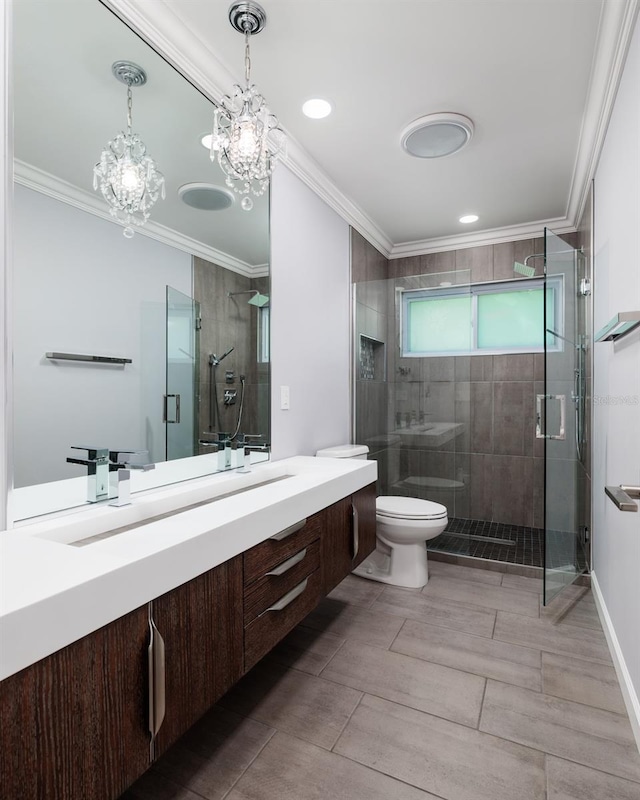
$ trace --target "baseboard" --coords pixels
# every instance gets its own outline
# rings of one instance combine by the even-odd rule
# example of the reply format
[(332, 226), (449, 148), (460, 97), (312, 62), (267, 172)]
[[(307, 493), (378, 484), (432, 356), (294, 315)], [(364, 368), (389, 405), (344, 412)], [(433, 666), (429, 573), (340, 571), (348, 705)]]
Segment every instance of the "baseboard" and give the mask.
[(638, 749), (640, 752), (640, 700), (633, 684), (611, 619), (598, 582), (596, 573), (591, 573), (591, 582), (593, 594), (600, 619), (614, 664)]

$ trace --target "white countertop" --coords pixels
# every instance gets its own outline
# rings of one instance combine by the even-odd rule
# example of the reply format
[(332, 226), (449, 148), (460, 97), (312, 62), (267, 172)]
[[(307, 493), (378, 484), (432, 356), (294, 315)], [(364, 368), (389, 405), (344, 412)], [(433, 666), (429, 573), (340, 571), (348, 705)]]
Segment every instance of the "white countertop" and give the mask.
[[(102, 505), (16, 528), (0, 534), (0, 680), (18, 671), (244, 551), (281, 530), (370, 484), (377, 476), (377, 462), (351, 459), (320, 459), (302, 456), (252, 467), (248, 475), (226, 472), (135, 495), (131, 505), (119, 508)], [(133, 529), (77, 547), (72, 542), (136, 523)], [(145, 524), (145, 519), (210, 499), (209, 503)], [(218, 500), (215, 496), (239, 489), (246, 484), (274, 481)]]

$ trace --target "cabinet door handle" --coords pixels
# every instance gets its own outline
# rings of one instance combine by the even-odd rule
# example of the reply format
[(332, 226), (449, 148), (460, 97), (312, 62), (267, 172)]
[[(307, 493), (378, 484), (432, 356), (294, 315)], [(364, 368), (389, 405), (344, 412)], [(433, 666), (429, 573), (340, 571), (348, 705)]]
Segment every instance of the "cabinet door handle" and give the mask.
[(165, 716), (166, 706), (165, 646), (164, 641), (151, 617), (149, 621), (150, 635), (150, 641), (148, 649), (149, 699), (149, 728), (151, 735), (151, 746), (153, 755), (155, 739), (159, 731)]
[(271, 536), (270, 539), (276, 541), (280, 541), (288, 537), (304, 527), (307, 521), (306, 518), (298, 522)]
[(306, 548), (287, 560), (283, 562), (272, 570), (266, 573), (266, 576), (280, 576), (302, 561), (303, 561), (306, 556), (307, 550)]
[(359, 549), (359, 515), (358, 510), (354, 503), (352, 503), (352, 524), (353, 546), (353, 561), (357, 557)]
[(266, 609), (260, 616), (269, 612), (277, 612), (281, 611), (289, 605), (299, 596), (305, 591), (308, 583), (308, 578), (305, 578), (302, 582), (287, 593), (278, 601), (273, 605)]

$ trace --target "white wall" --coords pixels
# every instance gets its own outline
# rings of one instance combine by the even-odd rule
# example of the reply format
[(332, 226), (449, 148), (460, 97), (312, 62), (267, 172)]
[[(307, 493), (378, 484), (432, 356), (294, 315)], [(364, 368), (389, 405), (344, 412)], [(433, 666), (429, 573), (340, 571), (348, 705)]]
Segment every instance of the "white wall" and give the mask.
[(11, 147), (12, 125), (12, 111), (9, 99), (10, 93), (9, 67), (10, 59), (11, 3), (4, 3), (0, 12), (0, 215), (0, 257), (2, 261), (0, 284), (0, 314), (3, 320), (3, 345), (0, 351), (0, 530), (6, 528), (8, 517), (6, 504), (12, 454), (8, 432), (11, 427), (10, 410), (12, 406), (10, 398), (12, 389), (9, 371), (11, 360), (12, 325), (8, 299), (10, 295), (10, 272), (3, 267), (8, 261), (11, 245), (8, 222), (12, 193), (12, 152)]
[[(272, 324), (271, 336), (272, 356), (271, 381), (273, 458), (278, 459), (298, 454), (313, 455), (317, 449), (350, 441), (350, 306), (350, 249), (348, 224), (285, 167), (281, 166), (273, 173), (271, 214)], [(280, 388), (283, 384), (290, 387), (290, 411), (280, 409)]]
[[(620, 512), (604, 494), (605, 484), (640, 484), (640, 335), (638, 331), (617, 343), (595, 343), (594, 349), (593, 565), (596, 587), (601, 592), (617, 643), (626, 685), (640, 743), (640, 614), (640, 513)], [(597, 332), (619, 311), (640, 310), (640, 25), (636, 28), (595, 178), (595, 255), (594, 328)]]
[[(17, 185), (14, 203), (14, 474), (16, 487), (84, 474), (81, 467), (64, 463), (72, 444), (149, 450), (152, 462), (164, 459), (164, 427), (162, 423), (162, 399), (165, 389), (165, 284), (191, 295), (191, 256), (137, 233), (133, 239), (125, 239), (119, 226), (33, 191)], [(134, 360), (124, 367), (47, 360), (43, 355), (48, 351), (120, 356)]]

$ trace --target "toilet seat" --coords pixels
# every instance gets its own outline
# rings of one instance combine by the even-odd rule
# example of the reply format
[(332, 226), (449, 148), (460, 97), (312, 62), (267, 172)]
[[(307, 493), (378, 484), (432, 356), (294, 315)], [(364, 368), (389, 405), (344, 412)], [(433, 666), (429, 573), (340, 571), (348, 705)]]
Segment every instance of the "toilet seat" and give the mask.
[(447, 517), (447, 508), (441, 504), (417, 498), (400, 496), (379, 496), (376, 501), (376, 515), (392, 519), (423, 520), (432, 520), (443, 519)]

